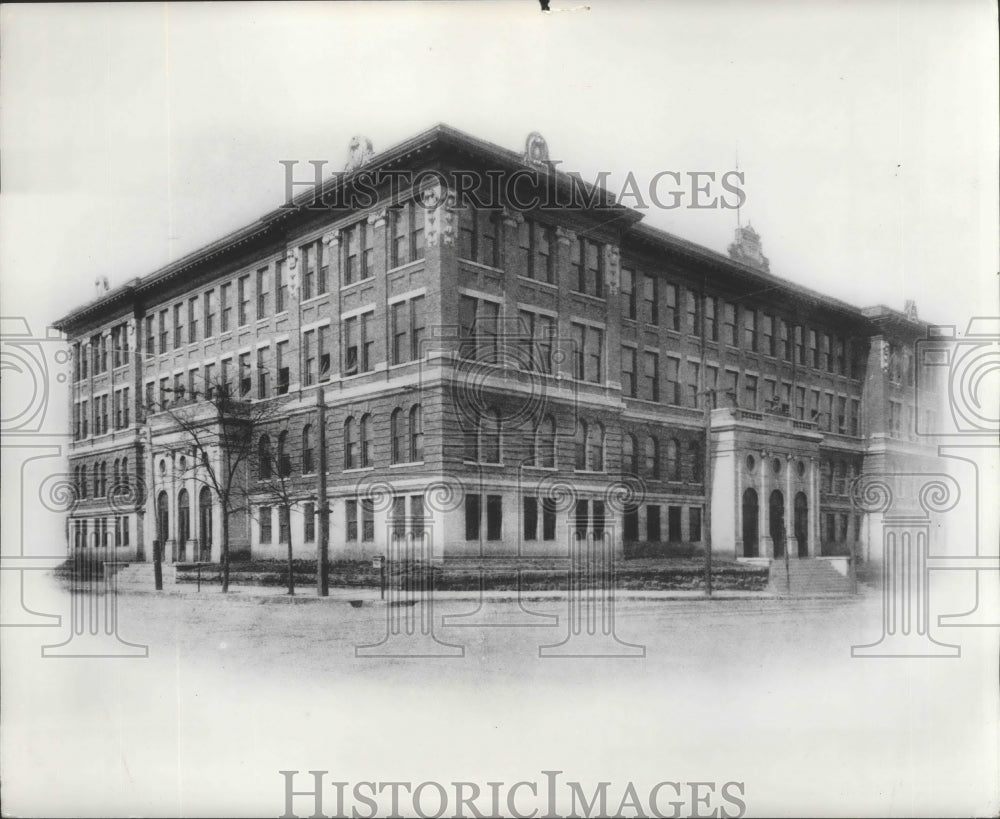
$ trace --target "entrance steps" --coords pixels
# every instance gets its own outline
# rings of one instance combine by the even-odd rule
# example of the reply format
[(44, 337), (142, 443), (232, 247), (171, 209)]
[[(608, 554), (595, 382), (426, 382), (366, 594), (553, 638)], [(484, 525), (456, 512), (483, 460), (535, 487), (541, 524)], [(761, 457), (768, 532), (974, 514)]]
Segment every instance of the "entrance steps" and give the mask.
[(839, 572), (828, 560), (805, 558), (790, 558), (786, 567), (784, 558), (771, 559), (768, 591), (778, 597), (838, 597), (853, 594), (850, 578)]

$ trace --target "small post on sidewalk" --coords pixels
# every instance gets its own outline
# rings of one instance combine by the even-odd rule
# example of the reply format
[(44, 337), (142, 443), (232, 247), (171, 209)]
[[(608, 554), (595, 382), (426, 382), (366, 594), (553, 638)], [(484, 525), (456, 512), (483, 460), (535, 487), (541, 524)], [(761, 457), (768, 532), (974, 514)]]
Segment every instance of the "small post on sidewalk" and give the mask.
[(374, 563), (380, 572), (380, 599), (384, 601), (386, 588), (386, 578), (387, 574), (386, 569), (386, 557), (381, 555), (374, 558)]
[(849, 543), (849, 574), (852, 594), (856, 595), (858, 591), (856, 546), (856, 542), (852, 540)]
[(785, 535), (785, 529), (783, 521), (780, 526), (779, 533), (783, 549), (785, 567), (786, 569), (786, 587), (787, 593), (790, 597), (790, 575), (789, 552), (787, 539)]

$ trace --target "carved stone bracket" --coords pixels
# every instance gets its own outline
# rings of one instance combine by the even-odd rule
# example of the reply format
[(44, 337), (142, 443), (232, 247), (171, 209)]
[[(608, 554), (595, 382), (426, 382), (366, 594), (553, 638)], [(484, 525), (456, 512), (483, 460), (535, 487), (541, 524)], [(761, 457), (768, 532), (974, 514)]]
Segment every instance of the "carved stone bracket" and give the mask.
[(571, 245), (576, 238), (576, 234), (568, 229), (561, 227), (557, 227), (555, 232), (557, 240), (560, 244), (567, 246)]

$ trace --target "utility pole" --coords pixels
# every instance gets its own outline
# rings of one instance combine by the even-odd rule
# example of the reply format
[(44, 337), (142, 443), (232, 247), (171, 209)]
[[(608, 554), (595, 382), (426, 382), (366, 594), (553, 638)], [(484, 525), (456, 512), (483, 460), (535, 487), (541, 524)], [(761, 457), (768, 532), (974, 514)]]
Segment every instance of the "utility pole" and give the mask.
[(699, 389), (703, 402), (704, 445), (703, 450), (704, 464), (703, 471), (705, 502), (705, 511), (703, 517), (703, 538), (705, 553), (705, 587), (707, 596), (711, 597), (713, 589), (712, 578), (712, 521), (711, 498), (712, 476), (711, 441), (711, 405), (707, 388), (707, 341), (706, 337), (707, 326), (706, 313), (707, 299), (705, 278), (703, 276), (701, 299), (701, 308)]
[(318, 442), (318, 458), (317, 481), (319, 528), (317, 539), (317, 596), (325, 597), (329, 595), (328, 576), (328, 548), (329, 514), (327, 494), (327, 455), (325, 422), (326, 408), (323, 387), (317, 388)]

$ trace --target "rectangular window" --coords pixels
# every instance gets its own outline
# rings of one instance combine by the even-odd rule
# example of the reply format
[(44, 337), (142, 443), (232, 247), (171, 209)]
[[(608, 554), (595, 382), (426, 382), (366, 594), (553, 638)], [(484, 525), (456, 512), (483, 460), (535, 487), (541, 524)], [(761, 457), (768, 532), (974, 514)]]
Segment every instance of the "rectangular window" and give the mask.
[(392, 498), (391, 512), (392, 530), (393, 537), (400, 537), (405, 536), (406, 530), (406, 515), (405, 511), (406, 505), (406, 496), (397, 496)]
[(275, 311), (279, 314), (287, 310), (287, 306), (288, 287), (285, 274), (285, 261), (280, 259), (275, 262), (274, 280), (275, 278)]
[(688, 334), (699, 338), (702, 330), (701, 325), (701, 310), (699, 294), (691, 290), (685, 290), (686, 302), (687, 328)]
[(374, 311), (369, 311), (358, 316), (354, 316), (344, 320), (344, 357), (343, 370), (345, 376), (371, 371), (373, 369), (372, 352), (374, 340), (371, 336), (370, 326), (374, 320)]
[(184, 340), (183, 329), (183, 313), (184, 307), (183, 303), (176, 303), (173, 308), (173, 336), (174, 334), (173, 344), (174, 350), (182, 346)]
[[(643, 274), (643, 321), (649, 324), (659, 325), (659, 282), (657, 278), (647, 274)], [(668, 327), (670, 325), (669, 305), (668, 307)], [(667, 285), (668, 294), (673, 285)]]
[[(167, 327), (168, 311), (164, 309), (159, 312), (158, 319), (159, 346), (157, 351), (162, 355), (168, 351), (168, 331)], [(95, 373), (99, 372), (99, 365), (97, 359), (97, 346), (93, 341), (92, 346), (95, 352), (95, 360), (94, 369)]]
[(676, 331), (680, 331), (680, 316), (678, 308), (678, 289), (677, 285), (670, 283), (665, 283), (664, 287), (665, 295), (664, 301), (665, 307), (665, 324), (666, 328)]
[(830, 337), (827, 333), (823, 333), (820, 337), (819, 359), (817, 364), (818, 368), (824, 371), (832, 372), (830, 365), (831, 364), (830, 349)]
[(422, 538), (425, 530), (424, 501), (423, 495), (412, 495), (410, 498), (410, 511), (411, 531), (415, 538)]
[(635, 320), (637, 316), (636, 289), (636, 274), (634, 270), (627, 268), (622, 268), (620, 277), (623, 312), (624, 317), (631, 320)]
[(582, 380), (594, 383), (601, 383), (603, 374), (603, 330), (587, 325), (576, 323), (571, 323), (571, 329), (574, 342), (574, 377), (578, 380)]
[(799, 420), (805, 420), (806, 387), (797, 386), (795, 390), (795, 418)]
[(479, 495), (469, 494), (465, 494), (465, 537), (466, 541), (478, 541), (480, 536), (481, 522), (481, 500)]
[(198, 297), (196, 296), (188, 299), (188, 335), (187, 340), (190, 345), (198, 341)]
[(806, 365), (806, 358), (804, 338), (804, 328), (800, 325), (795, 325), (794, 330), (794, 362), (800, 365)]
[(221, 332), (226, 332), (232, 329), (232, 283), (226, 283), (220, 286), (221, 320)]
[(374, 541), (374, 532), (375, 528), (374, 517), (374, 499), (368, 498), (361, 500), (362, 528), (362, 538), (363, 542), (370, 542)]
[(634, 542), (639, 540), (639, 521), (638, 508), (635, 504), (625, 505), (623, 517), (623, 539), (627, 542)]
[(319, 292), (317, 288), (317, 278), (318, 272), (317, 257), (321, 243), (318, 240), (299, 247), (301, 301), (310, 299)]
[(306, 331), (302, 336), (303, 374), (302, 373), (304, 386), (309, 386), (315, 383), (316, 379), (316, 352), (314, 340), (315, 336), (315, 331)]
[(556, 502), (554, 498), (542, 498), (543, 541), (553, 541), (556, 537)]
[(697, 408), (701, 406), (700, 397), (700, 365), (694, 362), (688, 361), (686, 365), (687, 377), (687, 406)]
[(535, 497), (523, 497), (523, 539), (526, 541), (535, 541), (537, 537), (538, 511), (538, 499)]
[(424, 257), (424, 232), (423, 228), (424, 210), (413, 201), (391, 208), (389, 212), (389, 230), (392, 237), (391, 252), (391, 267), (397, 267)]
[(837, 403), (837, 430), (839, 434), (847, 434), (848, 429), (847, 424), (847, 398), (844, 396), (838, 396)]
[(316, 329), (317, 353), (317, 357), (319, 369), (319, 381), (322, 382), (329, 380), (331, 373), (331, 359), (327, 344), (328, 326), (322, 326)]
[[(860, 435), (860, 404), (858, 399), (852, 399), (851, 400), (850, 425), (850, 434), (856, 436)], [(931, 429), (930, 424), (927, 429)]]
[(276, 387), (278, 395), (282, 395), (287, 394), (290, 384), (290, 372), (288, 350), (288, 341), (281, 341), (276, 346), (276, 368), (277, 372)]
[(229, 398), (233, 397), (232, 370), (232, 358), (226, 358), (221, 361), (221, 384), (222, 396)]
[(622, 387), (624, 395), (635, 398), (637, 395), (636, 374), (637, 352), (635, 348), (629, 347), (622, 347)]
[(792, 340), (789, 330), (789, 324), (783, 319), (778, 319), (779, 325), (780, 345), (781, 355), (784, 361), (793, 361)]
[(467, 208), (459, 213), (459, 256), (464, 259), (493, 267), (499, 266), (500, 259), (498, 238), (501, 234), (499, 211)]
[(702, 539), (702, 509), (699, 507), (689, 507), (688, 511), (689, 515), (689, 536), (688, 540), (691, 542), (700, 542)]
[(238, 278), (238, 323), (241, 327), (246, 325), (249, 320), (249, 312), (250, 298), (249, 294), (250, 280), (249, 274)]
[(743, 312), (744, 324), (744, 346), (747, 351), (757, 352), (757, 314), (755, 310), (747, 308)]
[(589, 502), (586, 500), (577, 500), (575, 508), (575, 535), (580, 538), (585, 538), (587, 534), (589, 526)]
[(674, 405), (679, 405), (681, 400), (681, 386), (679, 376), (680, 361), (676, 358), (668, 356), (666, 362), (666, 403)]
[(668, 542), (679, 542), (681, 539), (681, 529), (682, 507), (678, 506), (668, 506)]
[(725, 302), (723, 306), (724, 342), (731, 346), (736, 347), (738, 343), (737, 335), (736, 316), (736, 309), (734, 304)]
[(215, 315), (216, 311), (215, 298), (215, 290), (208, 290), (203, 294), (204, 318), (204, 338), (211, 338), (215, 333)]
[(815, 330), (811, 329), (808, 332), (808, 363), (814, 368), (819, 368), (819, 352), (817, 340), (817, 334)]
[(661, 539), (661, 510), (659, 505), (655, 504), (651, 504), (646, 506), (647, 518), (647, 541), (654, 542), (659, 542)]
[(747, 374), (744, 379), (744, 402), (743, 407), (750, 410), (757, 410), (757, 404), (758, 380), (757, 376)]
[(707, 341), (718, 341), (717, 328), (717, 299), (713, 297), (705, 297), (705, 324)]
[(660, 401), (660, 388), (659, 357), (658, 353), (646, 351), (644, 354), (644, 383), (643, 397), (647, 400), (656, 401)]
[(266, 318), (270, 312), (269, 271), (266, 267), (258, 270), (256, 276), (257, 298), (256, 318), (259, 320)]
[(402, 300), (391, 305), (391, 334), (392, 340), (391, 355), (392, 365), (403, 363), (410, 359), (409, 329), (409, 304)]
[(270, 388), (269, 379), (270, 374), (268, 357), (268, 348), (264, 347), (257, 350), (258, 399), (265, 399), (269, 397)]
[(311, 502), (307, 502), (303, 504), (303, 540), (308, 543), (315, 541), (315, 504)]
[(498, 495), (486, 495), (486, 502), (487, 524), (487, 532), (486, 537), (487, 541), (498, 541), (502, 539), (502, 496)]
[(346, 540), (352, 542), (357, 542), (359, 538), (358, 521), (358, 502), (355, 500), (347, 500), (345, 504), (345, 520)]
[(246, 352), (239, 355), (238, 363), (239, 395), (241, 398), (249, 396), (252, 387), (250, 353)]
[(760, 351), (766, 355), (771, 356), (775, 356), (774, 321), (774, 317), (764, 312), (761, 316), (761, 347)]
[(837, 374), (842, 375), (846, 375), (845, 364), (845, 339), (839, 336), (834, 338), (833, 359), (833, 371)]
[(536, 313), (525, 310), (520, 310), (519, 315), (520, 331), (522, 335), (521, 344), (522, 351), (521, 368), (548, 374), (552, 373), (552, 352), (553, 338), (556, 333), (556, 327), (555, 320), (550, 316)]
[(258, 509), (260, 533), (260, 543), (269, 545), (272, 541), (272, 529), (271, 506), (262, 506)]

